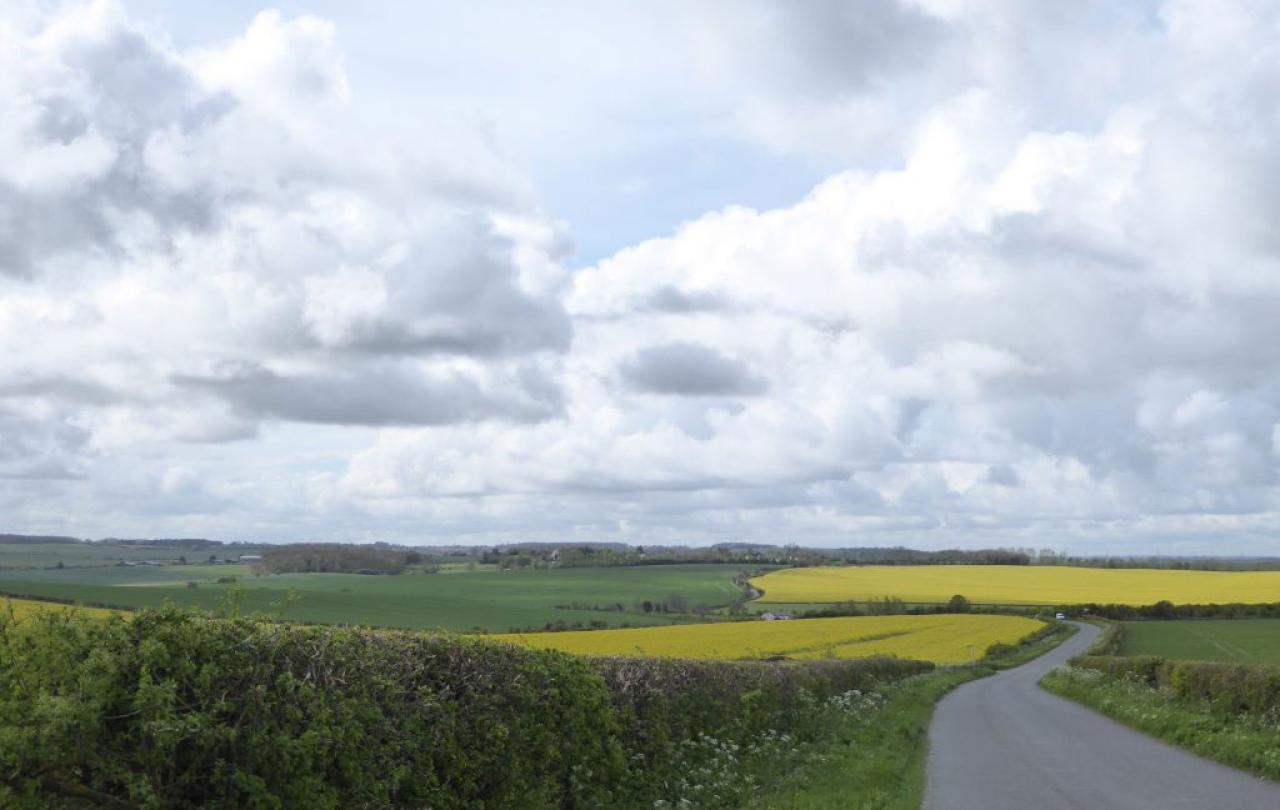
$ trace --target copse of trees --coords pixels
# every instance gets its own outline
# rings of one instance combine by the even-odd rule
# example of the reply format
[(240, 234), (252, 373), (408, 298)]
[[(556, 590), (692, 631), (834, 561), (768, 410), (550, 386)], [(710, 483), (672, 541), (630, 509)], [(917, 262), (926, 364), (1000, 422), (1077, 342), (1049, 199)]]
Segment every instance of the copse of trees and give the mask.
[(1034, 559), (1027, 551), (1011, 549), (953, 549), (926, 551), (898, 547), (894, 548), (866, 548), (840, 549), (833, 553), (841, 562), (864, 565), (1031, 565)]
[(1049, 563), (1042, 557), (1039, 564), (1054, 564), (1067, 566), (1118, 569), (1204, 570), (1209, 571), (1256, 571), (1280, 569), (1280, 559), (1272, 557), (1246, 558), (1143, 556), (1109, 556), (1075, 557), (1061, 554)]
[(397, 574), (403, 572), (410, 561), (410, 552), (390, 547), (338, 544), (297, 544), (274, 548), (264, 553), (258, 565), (265, 573), (293, 573), (298, 572), (319, 573)]
[(564, 808), (654, 806), (696, 763), (707, 739), (741, 748), (783, 734), (798, 743), (832, 731), (824, 700), (931, 669), (927, 663), (895, 660), (740, 663), (581, 658), (458, 636), (289, 625), (239, 619), (217, 620), (169, 609), (139, 612), (133, 619), (90, 620), (54, 611), (22, 624), (0, 620), (0, 806), (16, 808), (79, 807), (427, 807), (438, 808), (511, 807)]
[(765, 565), (813, 566), (839, 564), (878, 565), (1028, 565), (1033, 563), (1034, 555), (1019, 549), (953, 549), (937, 551), (925, 551), (903, 548), (878, 548), (813, 549), (791, 544), (777, 546), (740, 543), (728, 543), (696, 548), (676, 546), (628, 546), (617, 544), (570, 543), (560, 545), (548, 543), (522, 543), (481, 549), (476, 552), (481, 563), (496, 565), (501, 568), (648, 566), (699, 563), (739, 563)]

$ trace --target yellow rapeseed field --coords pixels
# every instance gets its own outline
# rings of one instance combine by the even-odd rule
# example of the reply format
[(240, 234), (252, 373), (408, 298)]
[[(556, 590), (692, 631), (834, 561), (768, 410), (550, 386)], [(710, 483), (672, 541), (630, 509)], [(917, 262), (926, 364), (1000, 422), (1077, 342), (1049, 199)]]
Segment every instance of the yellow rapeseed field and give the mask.
[(73, 610), (82, 615), (98, 618), (103, 618), (122, 612), (108, 609), (77, 607), (34, 600), (5, 598), (0, 596), (0, 614), (7, 615), (11, 606), (17, 619), (21, 620), (43, 611), (66, 611)]
[(980, 615), (895, 616), (851, 617), (774, 621), (753, 621), (605, 630), (496, 635), (491, 637), (527, 646), (580, 654), (622, 655), (733, 660), (784, 656), (791, 659), (856, 658), (885, 655), (944, 663), (958, 663), (976, 660), (995, 642), (1015, 643), (1043, 626), (1042, 622), (1024, 617)]
[(1178, 604), (1201, 603), (1249, 603), (1280, 602), (1280, 571), (1226, 572), (1141, 569), (1106, 569), (1048, 566), (990, 566), (939, 565), (933, 566), (872, 566), (796, 568), (777, 571), (752, 580), (755, 587), (764, 591), (761, 601), (777, 603), (826, 603), (850, 600), (862, 601), (890, 596), (912, 603), (940, 603), (959, 593), (975, 603), (1047, 605), (1089, 603), (1148, 605), (1164, 600)]

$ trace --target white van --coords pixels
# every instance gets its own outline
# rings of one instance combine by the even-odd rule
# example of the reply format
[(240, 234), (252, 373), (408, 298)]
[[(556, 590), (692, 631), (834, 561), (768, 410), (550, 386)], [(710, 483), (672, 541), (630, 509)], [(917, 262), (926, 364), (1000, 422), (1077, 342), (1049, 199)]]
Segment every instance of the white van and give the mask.
[(1059, 620), (1065, 620), (1067, 616), (1063, 613), (1060, 612), (1056, 614), (1056, 619)]

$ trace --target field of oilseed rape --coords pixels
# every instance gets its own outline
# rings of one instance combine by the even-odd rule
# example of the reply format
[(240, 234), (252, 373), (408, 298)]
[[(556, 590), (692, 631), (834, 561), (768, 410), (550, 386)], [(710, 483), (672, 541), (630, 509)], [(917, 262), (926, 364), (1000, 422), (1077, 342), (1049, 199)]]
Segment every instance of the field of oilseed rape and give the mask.
[(0, 618), (10, 615), (11, 610), (14, 618), (20, 621), (41, 612), (48, 611), (75, 611), (77, 614), (97, 618), (103, 618), (121, 612), (107, 609), (78, 607), (34, 600), (16, 599), (0, 597)]
[(780, 570), (752, 580), (753, 585), (764, 592), (760, 601), (775, 603), (826, 603), (896, 597), (908, 603), (943, 603), (957, 593), (977, 604), (1013, 604), (1044, 605), (1102, 603), (1149, 605), (1164, 600), (1179, 604), (1280, 602), (1280, 571), (1232, 572), (1141, 569), (1108, 569), (1049, 566), (991, 566), (937, 565), (933, 566), (878, 566), (814, 567)]
[(837, 658), (847, 659), (886, 655), (945, 663), (962, 663), (981, 658), (989, 646), (999, 642), (1013, 644), (1040, 629), (1044, 623), (1027, 617), (941, 614), (922, 616), (849, 617), (782, 621), (752, 621), (605, 630), (496, 635), (488, 637), (527, 646), (579, 654), (734, 660), (784, 657), (792, 659)]

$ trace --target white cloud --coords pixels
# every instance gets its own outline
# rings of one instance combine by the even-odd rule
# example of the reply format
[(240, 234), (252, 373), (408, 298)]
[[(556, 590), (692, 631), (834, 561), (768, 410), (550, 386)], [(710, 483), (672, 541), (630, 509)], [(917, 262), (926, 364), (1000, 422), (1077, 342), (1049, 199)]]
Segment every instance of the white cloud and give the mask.
[[(578, 537), (700, 542), (736, 538), (830, 544), (1061, 545), (1084, 551), (1264, 550), (1280, 523), (1280, 338), (1274, 98), (1280, 70), (1263, 9), (1179, 1), (1146, 16), (1099, 6), (944, 3), (797, 6), (757, 3), (653, 7), (681, 31), (669, 36), (671, 58), (698, 71), (677, 93), (665, 72), (654, 79), (653, 97), (692, 99), (699, 128), (845, 165), (791, 206), (717, 209), (570, 274), (563, 268), (572, 234), (540, 209), (532, 182), (495, 147), (503, 133), (428, 124), (384, 130), (356, 113), (361, 88), (349, 79), (339, 28), (323, 20), (261, 13), (231, 42), (182, 51), (105, 2), (10, 24), (1, 86), (0, 263), (0, 469), (4, 502), (35, 529), (54, 526), (60, 501), (110, 525), (204, 526), (203, 532), (477, 540)], [(615, 117), (586, 151), (608, 150)]]

